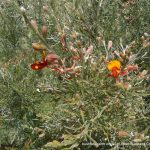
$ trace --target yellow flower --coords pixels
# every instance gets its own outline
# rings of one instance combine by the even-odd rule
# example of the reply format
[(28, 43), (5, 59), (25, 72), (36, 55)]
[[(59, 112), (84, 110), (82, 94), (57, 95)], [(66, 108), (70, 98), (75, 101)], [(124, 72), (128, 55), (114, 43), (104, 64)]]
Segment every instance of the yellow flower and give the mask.
[(111, 60), (113, 61), (108, 62), (107, 67), (109, 71), (112, 71), (114, 67), (118, 69), (119, 71), (121, 67), (121, 65), (120, 61), (116, 60)]

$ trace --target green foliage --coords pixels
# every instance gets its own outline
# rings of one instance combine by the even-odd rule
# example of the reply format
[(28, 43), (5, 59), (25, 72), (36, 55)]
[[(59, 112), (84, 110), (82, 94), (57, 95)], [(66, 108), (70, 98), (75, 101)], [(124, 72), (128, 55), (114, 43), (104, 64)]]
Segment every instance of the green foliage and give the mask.
[(15, 2), (3, 1), (0, 6), (0, 27), (1, 25), (0, 32), (0, 52), (0, 58), (5, 61), (15, 56), (17, 49), (21, 47), (22, 43), (24, 43), (24, 39), (26, 38), (25, 31), (26, 31), (25, 26), (23, 23), (22, 18), (22, 17), (19, 12), (18, 7)]
[[(0, 42), (0, 96), (0, 149), (23, 149), (27, 150), (42, 149), (60, 149), (64, 150), (73, 149), (117, 149), (117, 145), (110, 145), (113, 143), (144, 143), (149, 142), (149, 92), (150, 88), (149, 84), (149, 46), (144, 47), (141, 37), (145, 32), (150, 33), (149, 24), (149, 11), (150, 3), (148, 0), (128, 2), (121, 0), (112, 1), (106, 0), (84, 0), (86, 1), (72, 0), (68, 1), (64, 0), (34, 1), (24, 0), (22, 3), (26, 10), (25, 14), (28, 20), (24, 21), (19, 8), (17, 1), (7, 1), (1, 3), (0, 22)], [(70, 38), (72, 33), (77, 34), (76, 42), (80, 42), (81, 46), (76, 47), (81, 50), (93, 44), (94, 50), (87, 61), (82, 61), (77, 65), (81, 66), (81, 73), (75, 78), (68, 80), (62, 76), (58, 76), (48, 68), (38, 71), (31, 70), (30, 65), (33, 61), (31, 47), (32, 42), (42, 41), (47, 46), (49, 51), (51, 50), (61, 56), (67, 57), (71, 53), (63, 54), (60, 39), (61, 32), (66, 33), (66, 39), (67, 43), (76, 43), (75, 39)], [(116, 84), (114, 79), (108, 77), (108, 73), (106, 66), (107, 48), (106, 44), (109, 40), (113, 40), (113, 48), (119, 52), (132, 42), (135, 41), (135, 45), (131, 47), (130, 51), (136, 59), (136, 63), (139, 67), (138, 71), (132, 72), (126, 77), (122, 77), (121, 82), (129, 84)], [(119, 148), (126, 149), (148, 149), (148, 145), (128, 145), (120, 146), (119, 144)], [(44, 25), (48, 27), (48, 35), (46, 39), (42, 37), (41, 27)], [(30, 20), (36, 20), (38, 31), (30, 24)], [(144, 69), (148, 70), (147, 74), (140, 78), (138, 76)], [(42, 6), (48, 6), (48, 11), (44, 10)], [(109, 145), (98, 145), (101, 143), (106, 143)], [(91, 63), (93, 57), (95, 62)], [(119, 134), (127, 134), (126, 136)]]

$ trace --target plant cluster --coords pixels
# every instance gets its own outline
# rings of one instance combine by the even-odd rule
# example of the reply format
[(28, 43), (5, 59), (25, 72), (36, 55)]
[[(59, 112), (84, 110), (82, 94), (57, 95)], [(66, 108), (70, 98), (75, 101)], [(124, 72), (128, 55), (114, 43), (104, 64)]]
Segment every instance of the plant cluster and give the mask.
[[(11, 59), (8, 56), (9, 61), (1, 65), (0, 74), (0, 85), (2, 97), (0, 101), (1, 109), (0, 123), (1, 125), (0, 142), (2, 149), (25, 149), (30, 150), (39, 149), (59, 149), (63, 150), (74, 149), (134, 149), (148, 149), (149, 145), (149, 114), (149, 92), (150, 88), (149, 83), (149, 62), (150, 34), (147, 25), (148, 21), (146, 12), (138, 13), (136, 17), (134, 13), (143, 11), (143, 7), (146, 3), (145, 12), (150, 3), (146, 0), (141, 3), (138, 1), (124, 1), (118, 0), (114, 2), (100, 0), (96, 1), (92, 0), (82, 1), (77, 0), (69, 1), (64, 0), (60, 1), (46, 0), (44, 1), (38, 0), (38, 2), (25, 0), (26, 1), (19, 1), (19, 6), (15, 1), (13, 6), (11, 2), (3, 3), (4, 7), (9, 6), (17, 10), (14, 21), (17, 17), (21, 18), (20, 23), (24, 25), (15, 24), (12, 29), (8, 29), (9, 33), (16, 28), (17, 32), (12, 35), (4, 36), (10, 43), (16, 39), (16, 44), (12, 43), (13, 47), (16, 52)], [(24, 52), (18, 52), (18, 48), (29, 49)], [(23, 31), (27, 31), (26, 36), (22, 35)], [(9, 26), (7, 20), (3, 25)], [(8, 19), (2, 11), (4, 19)], [(2, 9), (9, 14), (10, 12), (6, 9)], [(6, 57), (6, 54), (2, 50), (2, 54)], [(24, 29), (21, 33), (19, 29)], [(25, 44), (21, 43), (25, 40)], [(139, 25), (136, 27), (138, 21)], [(0, 27), (2, 33), (5, 29), (3, 31)]]

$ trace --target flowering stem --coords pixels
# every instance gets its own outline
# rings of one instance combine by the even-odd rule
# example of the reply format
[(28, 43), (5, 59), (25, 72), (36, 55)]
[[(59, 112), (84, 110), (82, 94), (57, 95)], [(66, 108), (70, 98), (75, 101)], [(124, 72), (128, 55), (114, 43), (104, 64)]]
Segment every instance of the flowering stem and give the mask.
[(28, 24), (30, 28), (34, 31), (41, 41), (46, 47), (49, 51), (50, 52), (51, 52), (53, 51), (49, 50), (50, 48), (46, 41), (45, 40), (41, 35), (38, 30), (33, 27), (25, 13), (24, 11), (22, 14), (26, 23)]

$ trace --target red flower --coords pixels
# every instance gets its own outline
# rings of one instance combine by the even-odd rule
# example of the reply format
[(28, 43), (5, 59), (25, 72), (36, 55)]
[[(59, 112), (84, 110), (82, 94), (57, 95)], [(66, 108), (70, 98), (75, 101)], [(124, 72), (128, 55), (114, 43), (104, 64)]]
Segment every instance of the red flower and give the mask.
[(31, 68), (34, 70), (40, 70), (47, 66), (48, 65), (47, 61), (37, 61), (36, 63), (32, 64), (31, 63)]
[(119, 75), (120, 70), (116, 67), (113, 67), (111, 75), (112, 77), (117, 78)]

